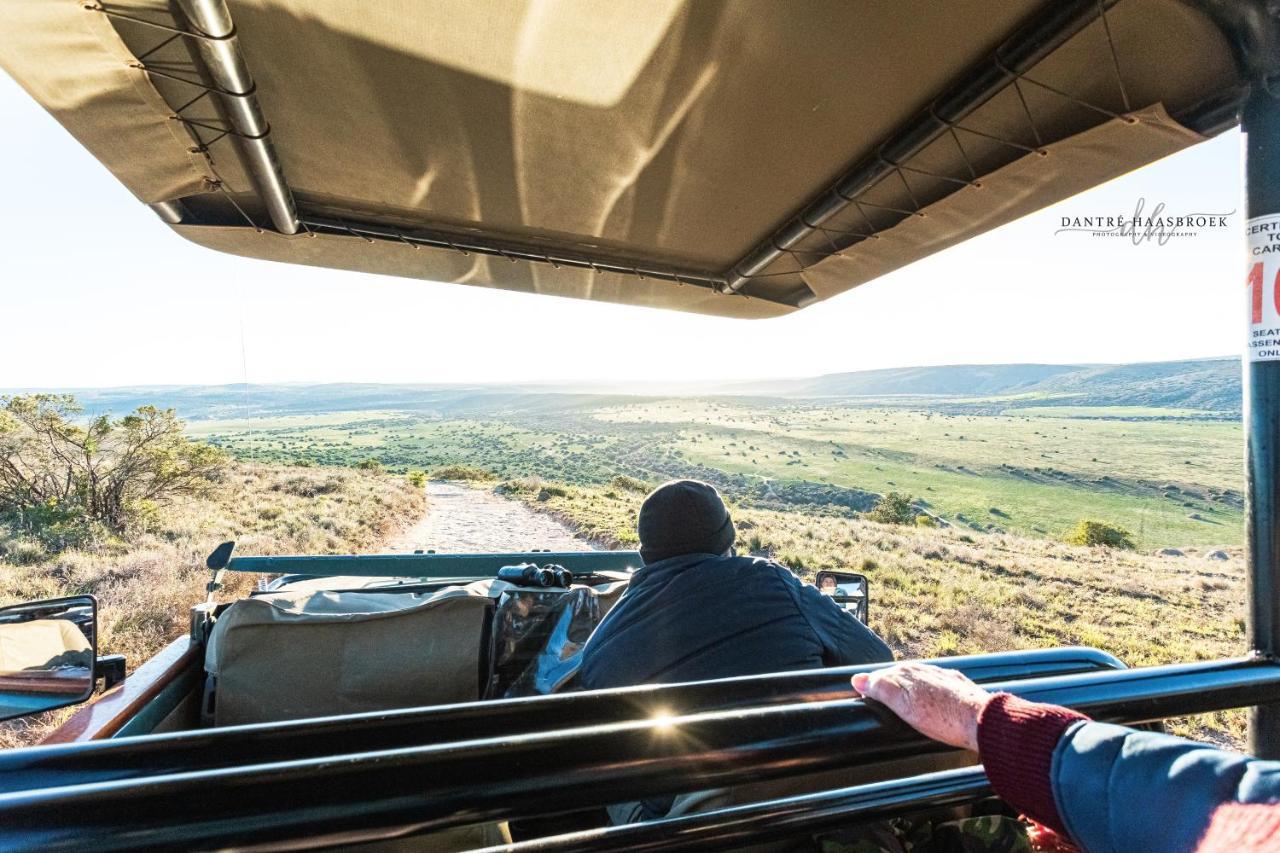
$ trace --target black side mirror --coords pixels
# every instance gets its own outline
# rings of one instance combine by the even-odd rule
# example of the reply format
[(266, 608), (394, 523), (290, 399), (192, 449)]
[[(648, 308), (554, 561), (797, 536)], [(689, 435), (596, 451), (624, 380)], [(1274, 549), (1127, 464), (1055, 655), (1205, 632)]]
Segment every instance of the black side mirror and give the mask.
[(0, 721), (85, 702), (93, 695), (97, 673), (97, 600), (92, 596), (79, 596), (0, 607)]
[(817, 572), (815, 583), (820, 592), (833, 598), (835, 602), (851, 613), (863, 624), (867, 623), (869, 604), (869, 583), (864, 575), (853, 573), (826, 571)]

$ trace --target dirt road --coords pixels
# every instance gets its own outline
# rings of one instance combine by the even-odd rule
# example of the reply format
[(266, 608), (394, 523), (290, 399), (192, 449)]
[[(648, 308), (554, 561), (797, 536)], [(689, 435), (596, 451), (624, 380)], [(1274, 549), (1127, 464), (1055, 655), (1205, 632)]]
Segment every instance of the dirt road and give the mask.
[(556, 551), (592, 550), (588, 542), (575, 538), (571, 531), (550, 517), (533, 511), (518, 502), (506, 499), (482, 488), (475, 489), (450, 483), (432, 482), (427, 485), (428, 512), (421, 520), (389, 541), (386, 549), (391, 553), (433, 549), (439, 552), (506, 552), (545, 549)]

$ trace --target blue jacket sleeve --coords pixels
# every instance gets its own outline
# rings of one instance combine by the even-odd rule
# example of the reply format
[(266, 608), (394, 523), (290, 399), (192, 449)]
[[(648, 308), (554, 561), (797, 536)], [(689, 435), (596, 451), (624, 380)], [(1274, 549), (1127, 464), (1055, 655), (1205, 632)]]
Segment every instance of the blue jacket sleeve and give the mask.
[(825, 666), (838, 666), (893, 661), (893, 652), (876, 634), (812, 585), (802, 583), (787, 569), (777, 566), (801, 614), (815, 633), (822, 648)]
[(1193, 851), (1217, 806), (1229, 803), (1272, 803), (1280, 801), (1280, 762), (1263, 761), (1167, 735), (1096, 722), (1080, 722), (1067, 731), (1054, 751), (1051, 771), (1054, 800), (1066, 829), (1079, 846), (1089, 853), (1126, 853), (1130, 851)]

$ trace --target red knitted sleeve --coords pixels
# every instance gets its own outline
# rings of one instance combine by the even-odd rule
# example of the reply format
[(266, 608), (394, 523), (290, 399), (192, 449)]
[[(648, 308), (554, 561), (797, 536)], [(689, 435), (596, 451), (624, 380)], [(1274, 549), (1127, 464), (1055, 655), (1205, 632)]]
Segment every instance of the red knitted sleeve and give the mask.
[(1280, 849), (1280, 804), (1246, 804), (1232, 803), (1219, 806), (1211, 816), (1210, 823), (1197, 848), (1197, 853), (1258, 853)]
[(996, 793), (1013, 808), (1060, 833), (1065, 833), (1052, 791), (1051, 772), (1053, 753), (1066, 730), (1075, 723), (1088, 718), (1071, 710), (1053, 705), (1028, 702), (1010, 694), (1000, 693), (989, 699), (978, 717), (978, 739), (980, 755), (988, 777)]

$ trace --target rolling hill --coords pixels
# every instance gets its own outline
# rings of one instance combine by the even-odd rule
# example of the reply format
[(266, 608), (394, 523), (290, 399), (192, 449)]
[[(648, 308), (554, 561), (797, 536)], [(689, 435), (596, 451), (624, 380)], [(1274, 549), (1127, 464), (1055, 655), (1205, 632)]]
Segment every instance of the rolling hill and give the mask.
[(119, 413), (147, 404), (173, 407), (185, 418), (198, 419), (353, 411), (394, 411), (445, 414), (550, 409), (605, 405), (614, 397), (722, 396), (785, 399), (927, 398), (942, 405), (950, 401), (999, 398), (999, 407), (1063, 406), (1119, 406), (1201, 410), (1228, 415), (1242, 410), (1239, 359), (1223, 358), (1114, 365), (1068, 365), (1022, 364), (921, 366), (841, 373), (802, 378), (744, 382), (696, 382), (675, 386), (658, 383), (568, 383), (525, 385), (452, 385), (359, 383), (190, 386), (155, 386), (97, 389), (71, 389), (91, 414), (109, 411)]

